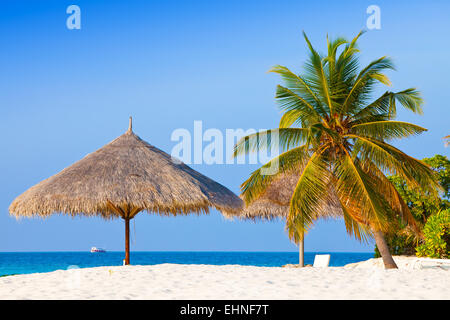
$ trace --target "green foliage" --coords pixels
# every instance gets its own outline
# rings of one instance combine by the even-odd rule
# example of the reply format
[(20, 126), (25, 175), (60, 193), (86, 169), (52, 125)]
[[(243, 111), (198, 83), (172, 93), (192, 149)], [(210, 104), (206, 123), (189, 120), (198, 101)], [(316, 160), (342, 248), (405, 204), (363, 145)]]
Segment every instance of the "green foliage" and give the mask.
[(423, 243), (416, 248), (417, 252), (417, 256), (421, 257), (440, 258), (450, 258), (450, 209), (441, 211), (436, 214), (432, 215), (428, 220), (423, 230), (424, 234), (424, 239)]
[[(440, 197), (417, 188), (413, 188), (409, 187), (405, 180), (398, 176), (392, 176), (388, 178), (393, 184), (402, 198), (409, 208), (414, 218), (419, 229), (422, 229), (429, 217), (437, 213), (441, 210), (445, 210), (450, 208), (449, 194), (450, 184), (450, 161), (444, 156), (438, 154), (433, 157), (421, 160), (430, 166), (435, 173), (436, 178), (443, 190)], [(387, 244), (393, 254), (398, 255), (414, 255), (416, 251), (416, 247), (421, 240), (418, 236), (398, 218), (397, 225), (390, 233), (385, 236)], [(377, 247), (375, 247), (375, 256), (380, 257), (379, 252)]]
[(445, 210), (450, 207), (450, 162), (445, 156), (439, 155), (435, 155), (434, 157), (421, 160), (430, 166), (433, 170), (437, 180), (443, 191), (440, 197), (422, 190), (419, 188), (412, 188), (408, 186), (405, 180), (398, 176), (392, 176), (388, 178), (394, 185), (403, 199), (410, 209), (416, 221), (425, 224), (429, 216), (441, 210)]
[[(433, 168), (436, 173), (438, 180), (444, 191), (443, 198), (449, 200), (450, 200), (450, 162), (446, 156), (439, 155), (435, 155), (435, 156), (431, 158), (427, 158), (423, 159), (423, 163), (424, 162)], [(449, 206), (448, 200), (446, 205)]]

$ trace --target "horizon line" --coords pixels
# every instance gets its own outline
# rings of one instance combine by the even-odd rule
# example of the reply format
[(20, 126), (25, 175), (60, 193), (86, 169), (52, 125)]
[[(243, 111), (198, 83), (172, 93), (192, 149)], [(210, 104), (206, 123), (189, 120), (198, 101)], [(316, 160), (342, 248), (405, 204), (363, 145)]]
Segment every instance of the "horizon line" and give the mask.
[[(249, 251), (245, 250), (235, 251), (226, 251), (220, 250), (216, 251), (212, 250), (170, 250), (162, 251), (164, 250), (154, 251), (140, 251), (142, 250), (135, 251), (131, 250), (130, 252), (134, 252), (136, 253), (141, 252), (164, 253), (168, 252), (179, 253), (186, 252), (193, 253), (191, 252), (208, 253), (218, 253), (216, 252), (225, 253), (294, 253), (298, 254), (298, 251)], [(91, 253), (90, 250), (80, 251), (82, 250), (69, 250), (67, 251), (0, 251), (0, 254), (5, 253), (66, 253), (70, 252), (77, 253)], [(326, 251), (320, 250), (322, 251), (305, 251), (305, 253), (374, 253), (374, 251)], [(106, 253), (123, 253), (123, 250), (112, 250), (110, 251), (106, 251)]]

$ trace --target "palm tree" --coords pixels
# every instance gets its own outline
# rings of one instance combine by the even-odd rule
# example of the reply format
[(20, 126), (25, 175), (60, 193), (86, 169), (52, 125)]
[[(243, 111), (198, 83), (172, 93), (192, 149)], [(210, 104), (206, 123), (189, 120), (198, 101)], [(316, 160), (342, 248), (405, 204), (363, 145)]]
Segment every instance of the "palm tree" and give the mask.
[[(292, 196), (286, 226), (290, 238), (297, 242), (303, 241), (304, 234), (313, 223), (314, 213), (320, 211), (323, 203), (327, 203), (333, 196), (338, 198), (348, 233), (360, 240), (368, 236), (374, 237), (383, 259), (385, 268), (397, 268), (385, 242), (384, 233), (391, 230), (395, 217), (401, 217), (410, 226), (415, 227), (414, 218), (391, 182), (387, 179), (386, 174), (395, 174), (405, 179), (409, 186), (420, 188), (435, 193), (438, 186), (431, 169), (424, 163), (406, 154), (389, 143), (390, 141), (419, 134), (426, 130), (420, 126), (395, 120), (397, 103), (415, 113), (421, 114), (423, 101), (418, 91), (413, 88), (395, 92), (387, 91), (374, 100), (372, 96), (377, 84), (390, 85), (390, 80), (382, 71), (394, 69), (392, 61), (387, 57), (381, 57), (360, 70), (358, 54), (357, 41), (364, 32), (360, 32), (351, 42), (341, 37), (331, 41), (327, 38), (327, 55), (321, 55), (313, 47), (307, 36), (303, 34), (310, 52), (303, 75), (298, 75), (283, 66), (277, 65), (269, 71), (279, 74), (284, 81), (285, 86), (277, 85), (276, 98), (283, 113), (277, 129), (258, 132), (243, 138), (235, 145), (234, 156), (271, 147), (277, 140), (282, 153), (255, 171), (241, 186), (243, 197), (247, 205), (263, 194), (267, 187), (280, 173), (303, 168)], [(279, 170), (274, 174), (266, 174), (264, 170), (277, 165)]]

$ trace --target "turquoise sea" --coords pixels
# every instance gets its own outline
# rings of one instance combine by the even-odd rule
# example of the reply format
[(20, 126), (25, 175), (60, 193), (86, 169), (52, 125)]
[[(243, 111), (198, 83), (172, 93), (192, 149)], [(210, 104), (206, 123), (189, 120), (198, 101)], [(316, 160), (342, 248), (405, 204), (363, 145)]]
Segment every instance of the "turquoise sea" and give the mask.
[[(48, 272), (58, 270), (64, 270), (70, 268), (80, 268), (104, 266), (117, 266), (121, 265), (124, 258), (124, 252), (109, 252), (101, 253), (79, 252), (13, 252), (9, 253), (0, 253), (0, 275), (23, 274), (41, 272)], [(166, 263), (185, 264), (200, 264), (223, 265), (232, 264), (258, 266), (279, 266), (298, 263), (298, 252), (130, 252), (131, 264), (138, 265), (150, 265)], [(330, 266), (344, 266), (345, 264), (357, 262), (373, 258), (373, 253), (341, 253), (331, 253)], [(326, 254), (326, 252), (305, 252), (305, 264), (313, 264), (315, 254)]]

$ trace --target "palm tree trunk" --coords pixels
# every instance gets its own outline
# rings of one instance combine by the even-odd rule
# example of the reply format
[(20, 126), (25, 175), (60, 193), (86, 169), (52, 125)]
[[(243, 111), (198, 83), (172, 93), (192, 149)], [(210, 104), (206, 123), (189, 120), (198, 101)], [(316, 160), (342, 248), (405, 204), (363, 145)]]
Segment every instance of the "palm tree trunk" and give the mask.
[(304, 267), (304, 240), (301, 240), (299, 243), (299, 265), (300, 267)]
[(381, 231), (374, 231), (374, 235), (377, 246), (380, 253), (382, 257), (385, 268), (386, 269), (398, 269), (398, 268), (390, 252), (385, 240), (384, 235)]
[(130, 263), (130, 255), (129, 236), (129, 223), (130, 219), (128, 218), (126, 218), (124, 219), (125, 223), (125, 265), (129, 265)]

